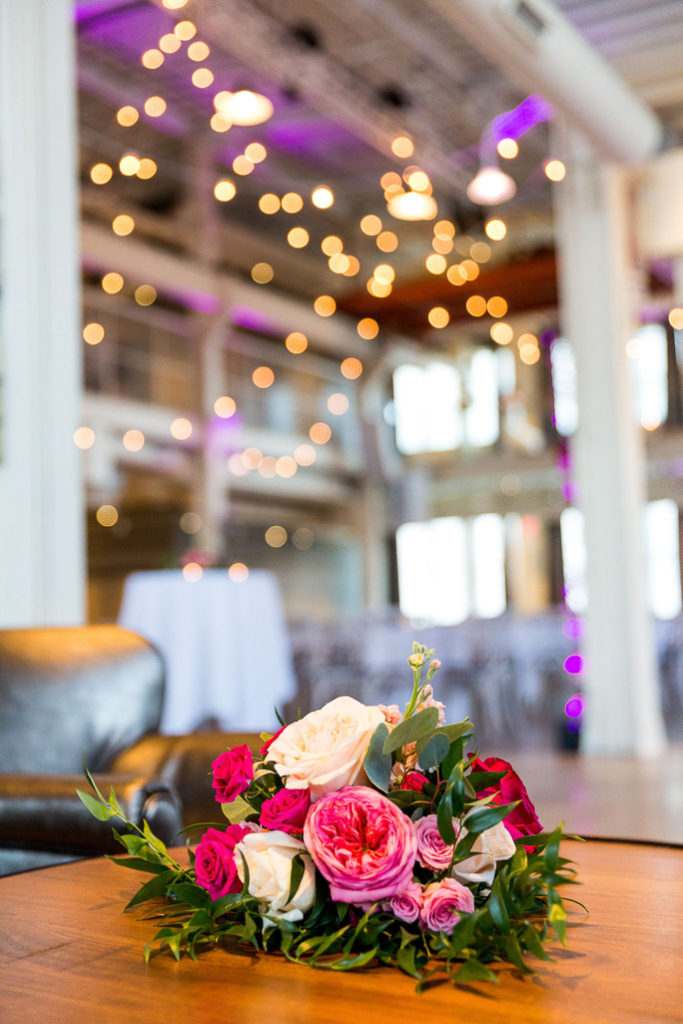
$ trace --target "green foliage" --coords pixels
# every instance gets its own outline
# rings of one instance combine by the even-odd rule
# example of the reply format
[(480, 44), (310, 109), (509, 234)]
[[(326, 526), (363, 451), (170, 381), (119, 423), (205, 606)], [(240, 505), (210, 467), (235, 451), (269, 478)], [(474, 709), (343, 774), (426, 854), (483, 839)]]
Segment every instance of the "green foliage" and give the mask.
[[(203, 948), (235, 942), (269, 952), (279, 951), (294, 962), (337, 971), (357, 970), (372, 964), (394, 965), (416, 981), (418, 990), (445, 978), (457, 986), (497, 981), (496, 964), (508, 963), (522, 974), (532, 973), (529, 959), (549, 960), (546, 943), (566, 939), (566, 911), (558, 889), (576, 882), (570, 860), (561, 855), (562, 827), (515, 840), (516, 851), (510, 859), (498, 864), (492, 886), (473, 885), (475, 911), (461, 916), (450, 934), (425, 932), (416, 924), (404, 923), (377, 903), (361, 915), (359, 908), (331, 900), (328, 884), (317, 871), (315, 904), (300, 922), (285, 921), (270, 913), (268, 906), (249, 894), (249, 874), (243, 858), (243, 890), (215, 900), (196, 882), (193, 853), (188, 846), (190, 867), (180, 867), (145, 821), (141, 828), (128, 820), (112, 789), (106, 798), (83, 766), (93, 794), (77, 791), (84, 805), (99, 821), (113, 820), (120, 830), (112, 832), (128, 856), (111, 858), (116, 863), (150, 875), (125, 909), (146, 905), (157, 930), (144, 952), (145, 960), (166, 950), (178, 961), (184, 954), (194, 959)], [(474, 755), (464, 753), (474, 731), (470, 720), (439, 727), (437, 707), (429, 706), (429, 689), (421, 682), (423, 669), (428, 666), (427, 683), (438, 669), (438, 662), (428, 662), (434, 652), (415, 643), (409, 661), (414, 677), (413, 690), (402, 721), (392, 728), (383, 722), (374, 731), (363, 762), (368, 781), (413, 820), (434, 813), (440, 835), (453, 849), (452, 866), (470, 857), (481, 833), (498, 824), (518, 805), (493, 803), (502, 772), (472, 771)], [(247, 792), (221, 809), (231, 823), (257, 820), (262, 804), (285, 784), (267, 761), (261, 761)], [(399, 777), (416, 767), (425, 777), (420, 791), (398, 788), (391, 774), (396, 764)], [(304, 858), (298, 854), (292, 861), (287, 902), (295, 896), (305, 874)], [(417, 866), (415, 874), (422, 884), (445, 876)]]

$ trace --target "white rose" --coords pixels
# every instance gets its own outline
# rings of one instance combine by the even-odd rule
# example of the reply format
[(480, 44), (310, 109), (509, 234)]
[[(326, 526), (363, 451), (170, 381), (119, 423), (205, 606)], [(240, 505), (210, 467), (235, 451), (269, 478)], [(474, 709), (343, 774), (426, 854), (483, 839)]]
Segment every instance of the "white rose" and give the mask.
[[(501, 821), (494, 826), (482, 832), (477, 838), (472, 848), (473, 855), (455, 864), (452, 871), (453, 877), (462, 882), (472, 884), (483, 883), (490, 885), (494, 879), (497, 862), (507, 860), (514, 854), (516, 849), (514, 841)], [(460, 836), (466, 835), (466, 829), (462, 828)]]
[[(254, 832), (247, 835), (235, 846), (235, 862), (240, 879), (244, 882), (244, 859), (247, 865), (249, 876), (248, 890), (251, 895), (269, 905), (264, 918), (264, 927), (273, 926), (273, 918), (298, 922), (313, 905), (315, 898), (315, 872), (312, 860), (305, 852), (305, 844), (288, 834), (277, 830)], [(293, 897), (288, 901), (291, 879), (292, 861), (297, 854), (301, 854), (304, 864), (304, 874)]]
[(366, 706), (349, 696), (342, 696), (331, 701), (322, 708), (287, 726), (271, 744), (267, 754), (267, 760), (273, 762), (276, 770), (281, 777), (286, 777), (287, 788), (310, 788), (312, 801), (323, 795), (364, 780), (363, 762), (370, 739), (377, 726), (385, 720), (383, 712), (377, 706)]

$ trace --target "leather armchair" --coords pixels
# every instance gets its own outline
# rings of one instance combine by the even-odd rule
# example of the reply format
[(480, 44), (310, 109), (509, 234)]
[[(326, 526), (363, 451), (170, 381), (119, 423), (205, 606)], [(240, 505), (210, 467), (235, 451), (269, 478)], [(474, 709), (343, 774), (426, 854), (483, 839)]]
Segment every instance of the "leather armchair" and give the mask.
[[(95, 854), (122, 851), (111, 835), (112, 822), (99, 822), (92, 818), (75, 795), (75, 787), (89, 789), (82, 773), (82, 758), (101, 786), (113, 785), (129, 819), (141, 825), (144, 817), (162, 840), (172, 843), (182, 825), (182, 806), (173, 785), (156, 775), (144, 758), (135, 755), (136, 744), (143, 744), (158, 730), (164, 692), (164, 667), (159, 653), (141, 637), (117, 626), (97, 625), (80, 627), (0, 630), (0, 875)], [(120, 760), (128, 752), (131, 761)]]

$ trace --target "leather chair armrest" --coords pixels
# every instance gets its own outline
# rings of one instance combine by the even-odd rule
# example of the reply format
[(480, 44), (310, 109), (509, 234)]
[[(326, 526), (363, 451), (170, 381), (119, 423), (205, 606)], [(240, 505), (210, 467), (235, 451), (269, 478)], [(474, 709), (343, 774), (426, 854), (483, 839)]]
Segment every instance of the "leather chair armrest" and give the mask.
[(244, 744), (256, 755), (264, 743), (257, 733), (198, 732), (179, 736), (151, 734), (117, 756), (110, 766), (110, 770), (131, 774), (146, 773), (166, 781), (178, 792), (182, 805), (183, 825), (211, 822), (225, 825), (225, 819), (213, 792), (211, 770), (212, 762), (228, 748)]
[[(89, 793), (87, 781), (79, 775), (0, 774), (0, 846), (81, 855), (125, 852), (112, 836), (112, 826), (120, 831), (124, 824), (116, 818), (103, 822), (94, 818), (83, 805), (75, 792), (76, 787)], [(172, 843), (182, 827), (179, 797), (168, 783), (140, 776), (125, 776), (108, 774), (94, 776), (99, 788), (107, 795), (112, 784), (118, 799), (129, 820), (141, 826), (144, 818), (154, 833), (166, 843)]]

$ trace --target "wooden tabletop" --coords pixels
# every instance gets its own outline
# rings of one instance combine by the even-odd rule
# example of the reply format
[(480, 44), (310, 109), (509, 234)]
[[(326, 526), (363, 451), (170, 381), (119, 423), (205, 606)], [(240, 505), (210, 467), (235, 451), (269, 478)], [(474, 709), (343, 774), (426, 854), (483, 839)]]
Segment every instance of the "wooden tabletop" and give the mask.
[(683, 1021), (683, 850), (667, 847), (592, 841), (566, 844), (567, 854), (577, 861), (583, 885), (575, 891), (591, 912), (571, 911), (567, 950), (558, 949), (555, 964), (539, 964), (538, 974), (522, 980), (512, 968), (503, 969), (499, 986), (479, 984), (458, 989), (445, 982), (418, 996), (411, 978), (387, 967), (344, 974), (294, 965), (279, 957), (214, 950), (200, 955), (198, 963), (162, 955), (145, 964), (141, 952), (152, 934), (150, 922), (141, 921), (142, 911), (121, 912), (142, 878), (102, 858), (0, 879), (0, 1020), (21, 1024), (99, 1024), (116, 1020), (126, 1024), (188, 1023), (197, 1024), (401, 1024), (417, 1013), (425, 1024), (597, 1024), (604, 1022), (648, 1024)]

